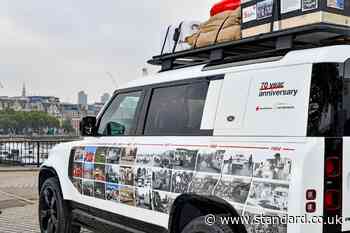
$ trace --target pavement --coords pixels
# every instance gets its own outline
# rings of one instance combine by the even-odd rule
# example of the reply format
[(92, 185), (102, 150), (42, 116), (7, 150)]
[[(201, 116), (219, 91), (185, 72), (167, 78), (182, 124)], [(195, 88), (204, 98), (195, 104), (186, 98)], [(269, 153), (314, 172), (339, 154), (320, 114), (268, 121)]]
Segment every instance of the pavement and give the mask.
[[(34, 169), (8, 168), (0, 167), (0, 211), (2, 212), (0, 215), (0, 233), (40, 233), (37, 212), (38, 206), (37, 202), (38, 196), (38, 183), (37, 178), (38, 174), (38, 170)], [(91, 233), (91, 232), (83, 229), (82, 233)]]

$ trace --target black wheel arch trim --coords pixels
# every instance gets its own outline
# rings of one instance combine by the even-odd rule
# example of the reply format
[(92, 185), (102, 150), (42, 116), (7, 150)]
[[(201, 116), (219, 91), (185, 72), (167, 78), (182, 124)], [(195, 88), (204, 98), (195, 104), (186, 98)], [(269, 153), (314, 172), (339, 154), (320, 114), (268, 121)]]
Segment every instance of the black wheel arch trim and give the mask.
[[(170, 212), (169, 219), (169, 224), (168, 228), (170, 233), (180, 233), (189, 222), (195, 218), (205, 215), (212, 214), (227, 214), (233, 217), (239, 217), (239, 215), (235, 208), (226, 201), (218, 197), (214, 196), (203, 196), (195, 194), (183, 194), (176, 199), (173, 204)], [(243, 233), (247, 233), (245, 226), (242, 224), (237, 225), (230, 225), (235, 232)], [(183, 218), (191, 214), (190, 211), (186, 211), (189, 206), (187, 205), (192, 205), (192, 208), (198, 208), (199, 212), (192, 212), (193, 217), (181, 223), (183, 220)]]
[[(38, 192), (40, 195), (41, 188), (44, 183), (46, 179), (53, 177), (56, 177), (59, 181), (61, 191), (62, 191), (59, 177), (55, 169), (51, 167), (46, 166), (42, 166), (39, 171), (38, 182)], [(50, 174), (52, 175), (47, 175)]]

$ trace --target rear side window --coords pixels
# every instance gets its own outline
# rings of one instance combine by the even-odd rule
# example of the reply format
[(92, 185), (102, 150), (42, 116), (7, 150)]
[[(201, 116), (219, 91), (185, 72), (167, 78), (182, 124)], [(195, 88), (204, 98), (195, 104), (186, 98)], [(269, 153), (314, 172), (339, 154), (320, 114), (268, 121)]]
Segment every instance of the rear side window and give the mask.
[(201, 135), (206, 134), (205, 132), (200, 130), (201, 122), (207, 94), (209, 82), (205, 81), (206, 82), (200, 82), (182, 85), (158, 88), (153, 89), (145, 125), (144, 132), (145, 135), (165, 135), (169, 136), (176, 135)]
[(348, 119), (350, 118), (349, 97), (349, 79), (346, 77), (344, 67), (348, 66), (348, 64), (338, 63), (321, 63), (319, 64), (314, 64), (313, 68), (311, 86), (309, 105), (308, 132), (308, 136), (338, 136), (349, 135), (349, 123)]

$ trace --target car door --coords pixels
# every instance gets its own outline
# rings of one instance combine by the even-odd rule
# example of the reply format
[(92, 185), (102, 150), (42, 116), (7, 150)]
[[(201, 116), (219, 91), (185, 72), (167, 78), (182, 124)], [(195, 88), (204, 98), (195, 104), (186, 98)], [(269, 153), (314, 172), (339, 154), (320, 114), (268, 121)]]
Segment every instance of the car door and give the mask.
[[(135, 161), (137, 150), (133, 145), (136, 127), (144, 97), (144, 93), (143, 89), (133, 89), (116, 93), (97, 121), (97, 136), (93, 138), (88, 138), (82, 142), (79, 146), (73, 148), (72, 153), (70, 169), (71, 180), (74, 187), (74, 201), (90, 206), (112, 212), (119, 213), (127, 209), (127, 205), (134, 206), (134, 189), (133, 185), (134, 179), (134, 169), (131, 165)], [(130, 211), (125, 211), (131, 213)]]

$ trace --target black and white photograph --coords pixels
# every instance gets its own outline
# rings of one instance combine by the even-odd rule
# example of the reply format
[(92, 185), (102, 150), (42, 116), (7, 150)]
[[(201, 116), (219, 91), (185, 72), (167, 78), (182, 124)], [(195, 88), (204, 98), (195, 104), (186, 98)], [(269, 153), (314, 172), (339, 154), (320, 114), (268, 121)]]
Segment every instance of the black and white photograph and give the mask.
[(318, 0), (302, 0), (302, 11), (306, 11), (313, 10), (317, 8), (318, 8)]
[(220, 176), (221, 175), (216, 174), (212, 174), (196, 173), (193, 178), (190, 187), (189, 192), (191, 193), (195, 193), (199, 195), (208, 195), (206, 196), (212, 195), (213, 191), (219, 180)]
[(142, 188), (151, 188), (152, 184), (152, 169), (147, 167), (136, 167), (135, 170), (135, 176), (134, 174), (135, 180), (135, 186)]
[(248, 197), (250, 188), (251, 181), (248, 177), (248, 179), (235, 178), (231, 176), (223, 176), (218, 183), (218, 185), (216, 186), (214, 194), (219, 197), (226, 200), (227, 201), (237, 203), (244, 204)]
[(94, 197), (97, 198), (101, 199), (105, 199), (105, 194), (106, 184), (103, 182), (95, 182), (94, 185)]
[(248, 199), (248, 204), (252, 206), (259, 207), (266, 209), (282, 211), (288, 211), (288, 201), (289, 189), (289, 185), (285, 184), (279, 184), (267, 182), (253, 182)]
[(73, 184), (76, 189), (77, 189), (79, 193), (82, 193), (82, 179), (77, 178), (73, 178)]
[(121, 152), (120, 163), (120, 164), (125, 165), (133, 165), (135, 163), (137, 151), (137, 147), (124, 147)]
[(106, 181), (110, 183), (118, 184), (120, 183), (119, 170), (119, 165), (115, 165), (109, 164), (110, 165), (106, 165)]
[(110, 164), (119, 164), (122, 148), (118, 147), (111, 147), (113, 148), (109, 148), (106, 155), (106, 162)]
[(193, 171), (195, 168), (198, 150), (192, 150), (181, 148), (179, 148), (174, 151), (172, 163), (173, 163), (173, 169), (178, 170), (189, 170)]
[(166, 168), (171, 169), (173, 168), (173, 164), (172, 162), (174, 154), (175, 153), (174, 150), (165, 150), (167, 151), (159, 152), (153, 157), (154, 161), (154, 167)]
[(176, 193), (187, 193), (189, 188), (189, 186), (192, 181), (193, 176), (193, 172), (181, 171), (173, 171), (172, 181), (172, 185), (171, 192)]
[[(264, 232), (273, 233), (287, 233), (287, 225), (282, 223), (278, 224), (276, 223), (278, 223), (277, 219), (282, 217), (282, 215), (278, 215), (274, 213), (257, 213), (246, 211), (243, 216), (250, 216), (251, 220), (254, 216), (265, 217), (271, 219), (271, 222), (266, 221), (264, 225), (263, 223), (257, 224), (259, 223), (253, 224), (245, 224), (246, 229), (248, 233), (266, 233)], [(276, 218), (275, 222), (272, 222), (274, 216), (279, 218)]]
[(246, 176), (251, 177), (253, 174), (253, 169), (254, 164), (253, 159), (253, 155), (249, 153), (235, 152), (237, 151), (229, 150), (231, 151), (226, 151), (224, 158), (223, 166), (222, 170), (222, 174), (227, 175)]
[(171, 184), (172, 170), (164, 168), (153, 168), (153, 174), (152, 181), (153, 189), (158, 190), (166, 191), (170, 192), (171, 186)]
[(225, 152), (225, 150), (217, 150), (210, 149), (206, 150), (200, 150), (198, 153), (197, 165), (196, 170), (201, 172), (220, 173), (221, 173), (222, 163), (223, 165), (223, 159)]
[(107, 183), (106, 186), (106, 195), (105, 195), (107, 200), (116, 201), (114, 202), (119, 202), (119, 193), (120, 185), (116, 184)]
[(135, 192), (134, 187), (126, 186), (120, 186), (119, 193), (119, 199), (120, 203), (132, 206), (135, 206)]
[(94, 181), (87, 180), (83, 180), (83, 193), (84, 195), (93, 197), (94, 195)]
[(157, 191), (153, 191), (152, 196), (152, 209), (156, 211), (164, 213), (169, 214), (170, 210), (175, 199), (174, 197), (175, 196), (170, 193)]
[(153, 165), (153, 158), (156, 154), (153, 148), (145, 147), (139, 147), (137, 152), (136, 159), (136, 164), (139, 166), (143, 166), (152, 167)]
[(150, 210), (152, 209), (152, 193), (151, 189), (145, 188), (136, 188), (135, 195), (135, 199), (136, 207), (142, 208)]
[(119, 171), (119, 178), (120, 184), (133, 186), (134, 184), (134, 175), (133, 168), (128, 166), (120, 166)]
[(282, 155), (278, 153), (275, 154), (270, 156), (263, 156), (255, 155), (254, 160), (255, 164), (254, 169), (254, 177), (268, 179), (272, 179), (288, 181), (290, 180), (291, 173), (292, 161), (291, 159), (286, 157), (282, 157)]
[(74, 159), (72, 159), (76, 162), (83, 162), (84, 160), (84, 148), (82, 147), (77, 147), (75, 148), (74, 149)]

